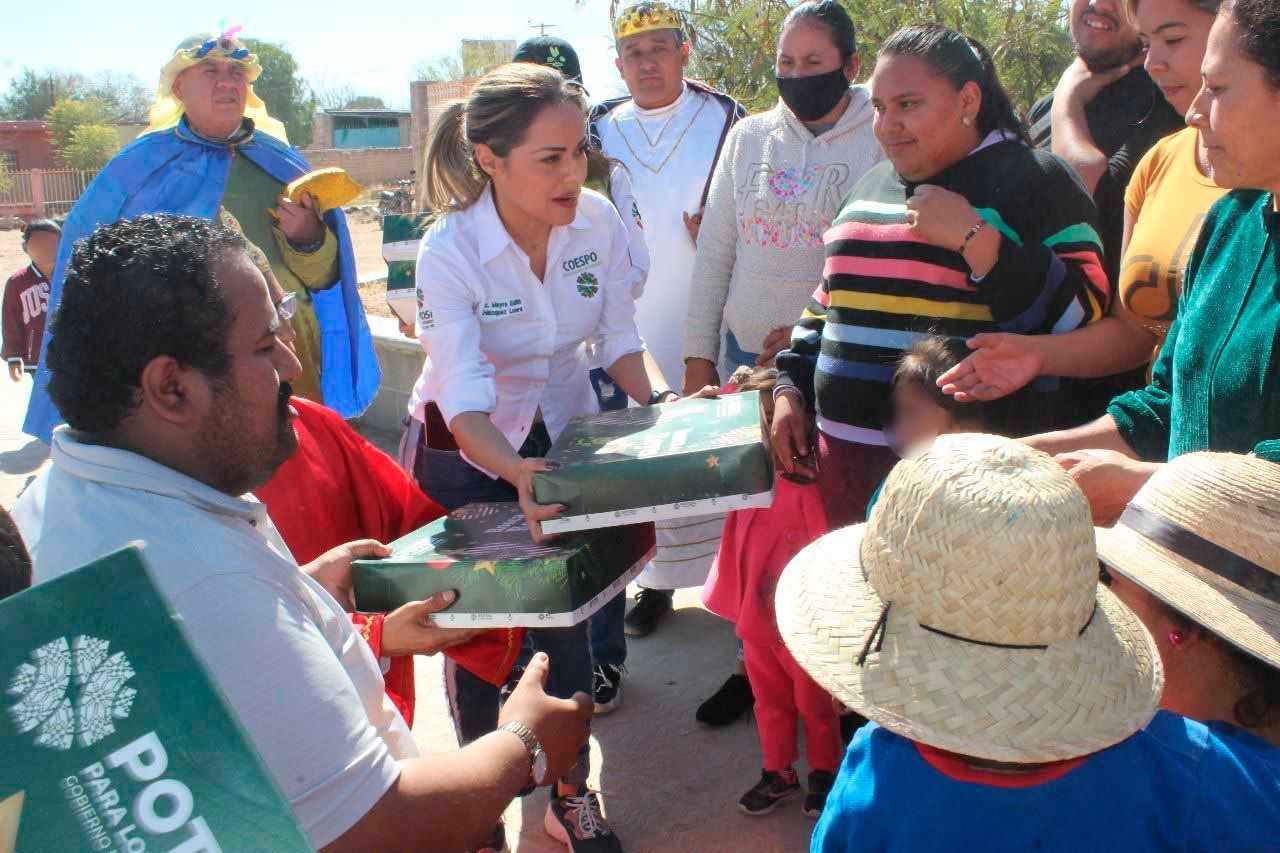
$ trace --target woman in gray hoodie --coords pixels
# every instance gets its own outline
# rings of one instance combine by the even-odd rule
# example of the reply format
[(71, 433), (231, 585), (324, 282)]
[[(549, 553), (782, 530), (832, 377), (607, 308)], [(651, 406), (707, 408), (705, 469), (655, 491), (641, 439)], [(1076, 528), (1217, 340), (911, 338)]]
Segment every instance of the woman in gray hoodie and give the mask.
[[(854, 23), (842, 6), (830, 0), (798, 4), (785, 19), (778, 43), (775, 69), (780, 101), (772, 110), (743, 119), (730, 133), (715, 171), (699, 236), (684, 342), (686, 388), (716, 384), (741, 364), (767, 364), (788, 342), (790, 329), (821, 281), (823, 262), (823, 236), (856, 180), (885, 156), (872, 133), (873, 112), (867, 87), (852, 84), (859, 70)], [(720, 335), (722, 326), (728, 330), (722, 352)]]

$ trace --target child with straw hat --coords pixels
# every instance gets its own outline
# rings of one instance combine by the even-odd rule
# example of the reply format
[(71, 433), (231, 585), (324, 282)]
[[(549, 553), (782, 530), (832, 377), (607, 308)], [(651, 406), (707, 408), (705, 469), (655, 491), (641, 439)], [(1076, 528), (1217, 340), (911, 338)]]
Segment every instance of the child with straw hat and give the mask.
[[(1138, 615), (1155, 638), (1167, 674), (1161, 707), (1208, 723), (1215, 732), (1236, 738), (1265, 757), (1271, 768), (1272, 821), (1280, 819), (1280, 744), (1280, 528), (1280, 465), (1253, 456), (1196, 452), (1176, 458), (1158, 471), (1128, 505), (1115, 528), (1098, 531), (1098, 549), (1111, 590)], [(1271, 837), (1280, 845), (1280, 826), (1273, 826)]]
[(985, 435), (952, 435), (896, 465), (867, 523), (830, 533), (800, 553), (784, 572), (775, 600), (779, 632), (798, 662), (835, 697), (872, 720), (852, 742), (812, 842), (812, 851), (903, 850), (1257, 849), (1265, 844), (1245, 814), (1230, 807), (1230, 793), (1247, 791), (1253, 782), (1231, 755), (1231, 745), (1199, 723), (1157, 709), (1164, 676), (1155, 643), (1135, 615), (1098, 582), (1098, 564), (1088, 502), (1053, 459), (1016, 442)]

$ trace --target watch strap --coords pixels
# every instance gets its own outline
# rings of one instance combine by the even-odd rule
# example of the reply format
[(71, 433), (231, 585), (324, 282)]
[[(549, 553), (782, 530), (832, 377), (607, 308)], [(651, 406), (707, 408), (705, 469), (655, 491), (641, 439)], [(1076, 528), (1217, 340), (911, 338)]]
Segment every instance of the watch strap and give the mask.
[(540, 742), (532, 730), (527, 726), (517, 721), (511, 721), (502, 726), (500, 731), (508, 731), (519, 737), (528, 752), (531, 762), (535, 761), (538, 755), (543, 752)]

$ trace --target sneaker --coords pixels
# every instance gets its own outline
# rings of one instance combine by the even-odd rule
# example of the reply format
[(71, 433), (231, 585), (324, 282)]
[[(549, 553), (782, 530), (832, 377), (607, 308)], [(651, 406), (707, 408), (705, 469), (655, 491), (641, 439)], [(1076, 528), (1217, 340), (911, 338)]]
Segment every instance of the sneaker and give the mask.
[(509, 849), (506, 844), (504, 823), (498, 822), (494, 827), (484, 842), (478, 847), (474, 849), (474, 853), (505, 853)]
[(594, 715), (606, 715), (617, 709), (621, 702), (621, 691), (622, 669), (608, 664), (598, 664), (594, 666), (593, 679)]
[(647, 636), (656, 628), (661, 619), (672, 610), (672, 592), (668, 590), (654, 590), (641, 588), (636, 597), (636, 604), (624, 619), (624, 631), (626, 636), (638, 638)]
[(579, 795), (564, 797), (552, 796), (544, 820), (544, 830), (554, 839), (566, 845), (567, 849), (576, 853), (587, 850), (591, 853), (621, 853), (622, 848), (619, 839), (608, 827), (602, 813), (599, 793), (583, 788)]
[(789, 769), (782, 771), (763, 771), (760, 781), (740, 798), (738, 804), (741, 811), (745, 814), (752, 816), (764, 815), (772, 811), (784, 801), (801, 792), (798, 777), (794, 770)]
[(827, 771), (815, 770), (808, 774), (807, 792), (803, 804), (803, 813), (808, 817), (816, 819), (821, 815), (826, 803), (828, 795), (834, 783), (835, 775)]
[(729, 677), (714, 695), (700, 705), (695, 715), (698, 722), (713, 727), (719, 727), (729, 725), (737, 720), (754, 706), (754, 695), (747, 676), (735, 673)]

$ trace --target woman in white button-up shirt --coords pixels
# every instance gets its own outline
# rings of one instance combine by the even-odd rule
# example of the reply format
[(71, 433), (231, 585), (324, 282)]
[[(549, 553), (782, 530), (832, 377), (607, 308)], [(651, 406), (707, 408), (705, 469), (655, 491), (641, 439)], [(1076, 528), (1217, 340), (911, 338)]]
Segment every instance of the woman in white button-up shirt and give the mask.
[[(649, 357), (635, 326), (627, 230), (611, 202), (583, 186), (588, 164), (583, 95), (552, 69), (523, 63), (500, 68), (479, 81), (465, 105), (453, 105), (438, 119), (425, 164), (428, 198), (441, 217), (422, 241), (416, 275), (420, 305), (416, 328), (428, 357), (412, 399), (412, 414), (424, 436), (413, 469), (425, 491), (449, 510), (476, 500), (519, 500), (535, 537), (540, 537), (539, 522), (563, 509), (534, 503), (531, 477), (548, 466), (541, 458), (571, 417), (599, 410), (589, 378), (588, 340), (618, 386), (641, 405), (676, 398)], [(591, 689), (591, 658), (585, 627), (531, 631), (534, 645), (552, 658), (548, 692), (564, 697)], [(545, 824), (554, 835), (588, 826), (606, 846), (617, 841), (602, 822), (597, 794), (585, 792), (588, 755), (558, 784)], [(497, 718), (497, 689), (463, 670), (452, 669), (448, 681), (460, 735), (465, 742), (491, 730)]]

